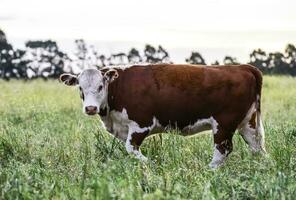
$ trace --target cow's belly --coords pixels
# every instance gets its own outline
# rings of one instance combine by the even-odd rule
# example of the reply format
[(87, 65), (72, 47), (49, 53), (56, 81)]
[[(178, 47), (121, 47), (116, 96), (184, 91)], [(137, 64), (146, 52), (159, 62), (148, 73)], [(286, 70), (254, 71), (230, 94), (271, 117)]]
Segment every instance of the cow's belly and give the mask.
[[(186, 136), (193, 135), (204, 131), (211, 130), (212, 130), (214, 134), (217, 132), (218, 122), (213, 118), (215, 117), (208, 117), (210, 118), (199, 119), (195, 119), (197, 120), (193, 123), (186, 125), (182, 127), (178, 127), (178, 123), (177, 121), (175, 126), (177, 130), (178, 129), (179, 134)], [(169, 127), (171, 127), (170, 124)]]
[[(124, 108), (122, 112), (116, 111), (111, 111), (109, 117), (101, 117), (107, 130), (113, 135), (123, 141), (127, 140), (129, 133), (140, 133), (148, 131), (149, 135), (163, 132), (170, 129), (169, 127), (174, 127), (169, 124), (165, 125), (160, 124), (157, 118), (153, 116), (152, 124), (146, 127), (140, 127), (136, 121), (129, 119), (127, 113)], [(212, 117), (209, 118), (196, 120), (196, 122), (192, 124), (189, 124), (183, 128), (178, 131), (181, 135), (186, 136), (195, 134), (204, 131), (209, 130), (213, 130), (214, 133), (216, 133), (218, 124), (216, 120)], [(175, 128), (178, 128), (177, 123)]]
[(189, 136), (194, 135), (200, 133), (204, 131), (212, 130), (213, 129), (209, 126), (202, 126), (204, 127), (200, 127), (194, 130), (195, 131), (191, 130), (192, 131), (182, 130), (180, 134), (180, 135), (185, 136)]
[(191, 125), (186, 126), (181, 130), (181, 134), (185, 136), (191, 135), (202, 132), (208, 130), (213, 130), (214, 134), (217, 130), (217, 127), (218, 123), (216, 121), (212, 116), (211, 118), (205, 119), (201, 119), (197, 120), (194, 124), (189, 124)]

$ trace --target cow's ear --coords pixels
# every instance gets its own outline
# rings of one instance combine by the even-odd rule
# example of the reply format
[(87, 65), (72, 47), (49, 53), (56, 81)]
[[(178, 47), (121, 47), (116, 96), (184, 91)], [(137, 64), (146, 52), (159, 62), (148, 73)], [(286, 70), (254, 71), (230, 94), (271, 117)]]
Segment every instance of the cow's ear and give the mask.
[(113, 69), (108, 70), (106, 73), (105, 71), (104, 78), (105, 80), (109, 82), (111, 82), (115, 80), (117, 77), (118, 79), (119, 74), (118, 74), (117, 70)]
[(60, 75), (60, 81), (69, 86), (74, 86), (78, 84), (78, 80), (77, 76), (70, 74), (64, 74), (66, 73)]

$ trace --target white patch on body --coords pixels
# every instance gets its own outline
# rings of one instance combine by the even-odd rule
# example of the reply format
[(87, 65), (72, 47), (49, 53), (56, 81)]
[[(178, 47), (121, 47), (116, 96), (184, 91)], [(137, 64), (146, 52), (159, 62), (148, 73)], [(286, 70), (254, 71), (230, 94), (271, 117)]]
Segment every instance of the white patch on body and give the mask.
[(213, 117), (209, 117), (211, 118), (201, 119), (197, 120), (193, 125), (189, 125), (183, 128), (182, 133), (185, 133), (183, 134), (188, 135), (196, 133), (203, 131), (212, 129), (214, 135), (215, 134), (218, 132), (218, 123)]
[(154, 132), (154, 130), (162, 127), (159, 122), (155, 117), (153, 117), (153, 121), (151, 126), (141, 128), (138, 123), (134, 121), (129, 119), (127, 112), (125, 108), (123, 108), (122, 112), (116, 111), (110, 111), (109, 116), (103, 117), (102, 118), (102, 119), (107, 129), (107, 130), (126, 143), (125, 146), (128, 153), (133, 153), (136, 157), (137, 158), (143, 161), (147, 161), (147, 158), (141, 154), (140, 150), (136, 150), (131, 143), (132, 135), (135, 133), (143, 133), (147, 131), (149, 131), (149, 133)]
[(209, 165), (210, 168), (215, 169), (222, 165), (223, 165), (224, 162), (227, 156), (228, 152), (226, 150), (224, 154), (221, 153), (217, 148), (217, 144), (215, 144), (214, 147), (214, 152), (212, 160)]

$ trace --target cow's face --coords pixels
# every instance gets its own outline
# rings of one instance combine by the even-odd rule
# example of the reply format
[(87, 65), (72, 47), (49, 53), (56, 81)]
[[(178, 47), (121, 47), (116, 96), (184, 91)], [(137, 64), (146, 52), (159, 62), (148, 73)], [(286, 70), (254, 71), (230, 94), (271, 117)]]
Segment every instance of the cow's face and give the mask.
[(65, 84), (71, 86), (75, 86), (75, 85), (79, 86), (80, 94), (81, 98), (83, 102), (83, 112), (89, 115), (93, 115), (99, 113), (100, 108), (105, 108), (107, 104), (108, 84), (115, 80), (118, 76), (118, 72), (114, 69), (110, 69), (110, 70), (104, 73), (102, 71), (94, 69), (85, 69), (78, 77), (71, 74), (62, 74), (59, 79)]

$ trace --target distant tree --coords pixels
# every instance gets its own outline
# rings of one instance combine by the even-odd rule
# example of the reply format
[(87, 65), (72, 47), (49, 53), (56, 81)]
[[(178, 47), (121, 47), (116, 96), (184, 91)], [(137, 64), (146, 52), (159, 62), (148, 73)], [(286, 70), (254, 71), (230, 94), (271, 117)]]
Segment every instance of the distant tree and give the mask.
[(219, 65), (219, 61), (217, 60), (213, 63), (211, 64), (213, 65)]
[(157, 54), (158, 54), (157, 56), (160, 60), (162, 63), (169, 63), (171, 62), (169, 56), (168, 52), (160, 45), (158, 47)]
[(144, 49), (145, 62), (150, 63), (169, 63), (170, 61), (169, 55), (167, 51), (161, 46), (159, 45), (157, 49), (151, 45), (147, 44)]
[(190, 64), (206, 65), (204, 64), (206, 64), (204, 59), (201, 55), (200, 53), (196, 52), (192, 52), (190, 57), (186, 59), (186, 62)]
[(16, 73), (14, 77), (21, 79), (29, 79), (27, 71), (28, 69), (28, 65), (31, 61), (26, 58), (26, 51), (18, 49), (14, 51), (13, 60), (12, 60)]
[(14, 51), (12, 45), (8, 43), (6, 37), (5, 33), (1, 30), (0, 31), (0, 75), (2, 79), (10, 80), (8, 79), (17, 77), (17, 69), (15, 69), (15, 67), (12, 61), (13, 61), (14, 57)]
[(128, 53), (127, 58), (128, 56), (128, 62), (131, 64), (139, 63), (142, 62), (142, 58), (138, 50), (134, 48), (132, 48)]
[(144, 53), (146, 60), (146, 62), (151, 63), (156, 63), (161, 61), (157, 58), (156, 53), (156, 49), (152, 46), (148, 44), (145, 46)]
[(291, 73), (291, 69), (289, 65), (285, 60), (285, 57), (283, 53), (279, 52), (275, 52), (273, 53), (269, 53), (269, 58), (270, 62), (269, 64), (269, 68), (271, 68), (271, 73), (274, 74), (289, 74)]
[(98, 65), (101, 67), (102, 67), (106, 66), (106, 62), (107, 58), (106, 59), (105, 55), (100, 55), (99, 58), (99, 60), (101, 64)]
[[(88, 68), (99, 68), (106, 65), (106, 59), (102, 60), (103, 59), (102, 55), (99, 55), (97, 51), (93, 45), (89, 45), (89, 47), (83, 39), (77, 39), (76, 41), (75, 39), (75, 43), (76, 49), (75, 47), (74, 57), (72, 58), (72, 62), (71, 64), (74, 69), (75, 67), (75, 71), (78, 72)], [(101, 62), (104, 61), (104, 63)]]
[(99, 57), (98, 53), (96, 49), (93, 45), (91, 45), (89, 46), (89, 50), (87, 56), (86, 60), (87, 59), (89, 63), (89, 65), (94, 66), (98, 65), (98, 61)]
[(118, 53), (116, 54), (112, 54), (107, 60), (109, 61), (109, 65), (124, 65), (128, 64), (129, 60), (128, 62), (128, 56), (124, 53)]
[(296, 47), (292, 44), (288, 44), (285, 49), (285, 52), (288, 58), (296, 59)]
[(26, 52), (23, 56), (29, 60), (27, 64), (27, 68), (28, 76), (31, 78), (35, 78), (39, 77), (48, 78), (52, 77), (53, 78), (57, 78), (64, 70), (64, 60), (67, 59), (67, 55), (59, 50), (58, 46), (57, 46), (56, 42), (49, 40), (45, 41), (30, 41), (26, 42), (25, 47), (26, 45)]
[(250, 60), (249, 64), (255, 66), (263, 72), (265, 73), (269, 73), (270, 69), (269, 66), (270, 60), (266, 52), (259, 48), (260, 49), (253, 50), (253, 51), (250, 55)]
[(227, 56), (225, 56), (225, 58), (223, 60), (224, 65), (235, 65), (240, 64), (235, 57)]
[(0, 42), (7, 42), (5, 33), (0, 29)]
[(82, 39), (76, 39), (75, 42), (76, 49), (75, 54), (76, 58), (74, 62), (75, 62), (77, 67), (81, 70), (82, 70), (88, 67), (87, 65), (86, 67), (87, 63), (87, 55), (88, 51), (87, 46), (84, 40)]
[(12, 62), (13, 58), (13, 49), (11, 44), (4, 42), (0, 42), (0, 70), (1, 78), (4, 79), (8, 80), (11, 78), (16, 77), (15, 73), (16, 73), (14, 66)]
[(296, 47), (292, 44), (288, 44), (285, 49), (285, 59), (291, 69), (290, 68), (291, 74), (291, 75), (296, 76)]

